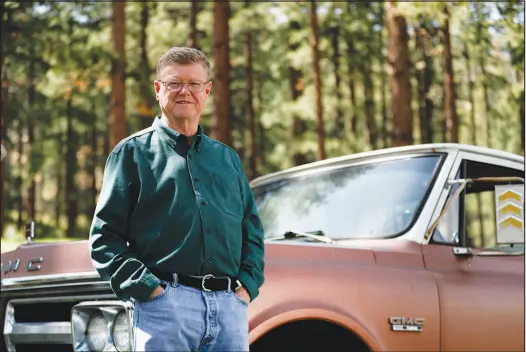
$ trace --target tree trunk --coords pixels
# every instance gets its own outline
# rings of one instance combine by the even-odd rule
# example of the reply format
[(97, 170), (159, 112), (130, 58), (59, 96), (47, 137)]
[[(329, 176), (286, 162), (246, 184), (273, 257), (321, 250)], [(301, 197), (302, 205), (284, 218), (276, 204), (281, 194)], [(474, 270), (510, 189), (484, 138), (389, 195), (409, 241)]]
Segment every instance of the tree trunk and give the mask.
[[(7, 156), (7, 148), (6, 127), (7, 119), (6, 114), (8, 102), (9, 82), (7, 75), (7, 68), (4, 64), (4, 55), (1, 55), (0, 71), (2, 74), (2, 79), (4, 83), (1, 88), (1, 98), (2, 104), (0, 104), (0, 236), (4, 237), (5, 213), (5, 186), (7, 177), (6, 166), (8, 161)], [(0, 5), (0, 11), (4, 12), (4, 1)], [(2, 34), (5, 35), (7, 34), (2, 27)], [(9, 23), (9, 16), (7, 21)]]
[(197, 0), (191, 0), (190, 9), (189, 23), (190, 27), (190, 34), (187, 42), (187, 46), (194, 48), (198, 48), (198, 39), (197, 34), (198, 36), (197, 23), (197, 17), (199, 9)]
[(64, 166), (62, 162), (64, 158), (64, 151), (63, 144), (64, 138), (62, 132), (59, 132), (57, 138), (57, 161), (56, 172), (57, 190), (55, 200), (55, 224), (57, 229), (61, 228), (60, 227), (60, 223), (62, 212), (61, 214), (63, 200), (62, 196), (63, 180), (63, 168)]
[[(257, 150), (258, 160), (257, 164), (260, 168), (259, 170), (259, 174), (265, 174), (267, 166), (266, 157), (266, 147), (265, 130), (262, 122), (260, 117), (257, 122), (258, 130), (258, 145)], [(262, 117), (263, 111), (263, 102), (264, 104), (262, 93), (263, 92), (262, 85), (262, 81), (260, 78), (258, 84), (256, 84), (258, 106), (258, 110), (257, 115)]]
[[(387, 127), (388, 123), (387, 102), (386, 90), (387, 86), (385, 68), (384, 70), (385, 57), (380, 49), (379, 61), (380, 73), (380, 79), (381, 83), (380, 87), (381, 93), (381, 106), (382, 122), (381, 133), (383, 145), (383, 148), (387, 148), (389, 144), (388, 130)], [(382, 29), (378, 33), (378, 41), (382, 47), (385, 45), (382, 34)], [(383, 16), (385, 14), (383, 5), (380, 10)]]
[[(356, 138), (357, 134), (357, 117), (356, 92), (355, 86), (356, 72), (354, 62), (356, 62), (356, 52), (354, 44), (354, 39), (351, 33), (346, 34), (347, 53), (348, 75), (349, 79), (350, 101), (350, 108), (351, 112), (349, 118), (349, 123), (351, 132), (353, 137)], [(349, 18), (354, 18), (352, 11), (353, 4), (350, 0), (347, 4), (346, 10)]]
[(468, 94), (470, 105), (470, 121), (471, 139), (471, 143), (475, 146), (477, 143), (477, 128), (475, 110), (475, 106), (474, 89), (475, 91), (474, 83), (471, 72), (472, 72), (471, 65), (469, 50), (467, 43), (464, 43), (463, 54), (466, 64), (466, 70), (468, 78)]
[(27, 120), (28, 146), (28, 168), (27, 173), (30, 179), (29, 186), (27, 193), (26, 203), (27, 221), (36, 221), (35, 206), (35, 202), (36, 188), (34, 167), (31, 166), (34, 162), (33, 152), (35, 149), (34, 142), (34, 125), (32, 116), (34, 116), (35, 110), (36, 93), (35, 80), (36, 78), (35, 65), (34, 46), (30, 46), (30, 54), (28, 72), (28, 81), (29, 85), (28, 90), (28, 102), (29, 116)]
[(389, 76), (391, 96), (391, 108), (393, 116), (393, 146), (409, 145), (413, 144), (413, 137), (412, 133), (413, 127), (413, 114), (411, 106), (410, 60), (409, 58), (407, 26), (405, 18), (396, 12), (396, 3), (390, 1), (386, 3), (386, 21), (388, 32), (388, 54)]
[(459, 139), (458, 126), (458, 116), (456, 112), (456, 98), (454, 77), (453, 64), (449, 26), (449, 14), (448, 5), (444, 3), (444, 7), (443, 11), (445, 15), (445, 21), (442, 30), (444, 49), (444, 63), (445, 65), (444, 78), (445, 118), (446, 126), (449, 136), (449, 141), (457, 144)]
[(317, 5), (316, 1), (310, 1), (310, 16), (311, 32), (310, 41), (312, 52), (313, 68), (314, 94), (316, 114), (316, 122), (317, 144), (318, 145), (317, 152), (317, 160), (322, 160), (326, 158), (325, 145), (325, 138), (323, 114), (322, 95), (322, 85), (320, 73), (320, 65), (319, 38), (318, 22), (316, 8), (317, 10)]
[(112, 82), (110, 118), (110, 148), (113, 149), (120, 141), (126, 137), (127, 131), (125, 108), (125, 69), (126, 65), (125, 56), (125, 0), (112, 0), (112, 51), (115, 56), (112, 59)]
[[(463, 53), (466, 64), (466, 70), (468, 78), (468, 93), (470, 109), (469, 112), (469, 118), (471, 126), (471, 144), (477, 145), (477, 125), (475, 113), (475, 85), (471, 76), (471, 64), (468, 45), (464, 42), (464, 48)], [(479, 191), (477, 194), (477, 218), (479, 225), (481, 233), (483, 233), (484, 225), (482, 203), (482, 197)], [(482, 238), (482, 242), (484, 242), (484, 238)]]
[(229, 46), (229, 26), (228, 22), (230, 14), (229, 1), (214, 0), (213, 11), (214, 16), (213, 31), (214, 63), (215, 69), (214, 86), (215, 86), (213, 99), (214, 107), (212, 122), (212, 137), (222, 142), (227, 145), (231, 145), (230, 122), (230, 80), (229, 73), (230, 69)]
[(355, 56), (356, 52), (354, 47), (354, 43), (352, 38), (347, 38), (348, 54), (348, 73), (349, 79), (350, 101), (351, 112), (350, 117), (350, 126), (353, 137), (357, 137), (357, 120), (358, 116), (357, 114), (356, 91), (355, 83), (356, 77), (356, 73), (355, 68), (352, 61)]
[[(372, 76), (373, 72), (372, 71), (371, 65), (366, 64), (364, 67), (364, 86), (365, 108), (364, 140), (364, 144), (367, 146), (370, 145), (374, 151), (378, 146), (377, 126), (375, 119), (374, 90)], [(371, 46), (370, 47), (370, 40), (367, 44), (367, 54), (369, 57), (373, 57)]]
[(142, 101), (139, 115), (141, 123), (141, 128), (146, 128), (152, 125), (154, 115), (153, 107), (154, 105), (154, 97), (153, 88), (150, 79), (151, 70), (148, 59), (147, 48), (147, 29), (149, 21), (149, 3), (143, 0), (141, 9), (140, 28), (140, 56), (141, 68), (139, 72), (140, 77), (141, 95)]
[(433, 128), (432, 123), (433, 103), (429, 96), (430, 89), (432, 84), (433, 76), (433, 65), (432, 58), (427, 54), (426, 45), (428, 42), (428, 36), (427, 27), (429, 24), (427, 19), (421, 19), (419, 26), (415, 28), (415, 38), (416, 46), (419, 52), (419, 59), (422, 67), (417, 67), (416, 73), (418, 85), (418, 94), (420, 130), (421, 140), (422, 143), (433, 143)]
[[(98, 161), (98, 138), (97, 124), (92, 122), (91, 129), (90, 141), (91, 147), (91, 163), (89, 171), (91, 175), (91, 185), (90, 189), (91, 197), (90, 196), (91, 203), (90, 210), (87, 218), (91, 218), (95, 212), (97, 196), (98, 195), (97, 184), (96, 172)], [(95, 108), (95, 103), (92, 106), (92, 112), (96, 111)], [(96, 115), (93, 116), (96, 118)]]
[(525, 92), (523, 88), (520, 96), (520, 100), (519, 117), (521, 128), (521, 149), (523, 156), (525, 153)]
[(481, 79), (483, 91), (483, 97), (485, 109), (486, 132), (487, 134), (487, 146), (491, 148), (493, 143), (492, 144), (491, 118), (490, 114), (491, 108), (488, 94), (487, 75), (485, 61), (485, 57), (487, 53), (485, 42), (482, 33), (482, 15), (480, 5), (484, 6), (485, 5), (476, 3), (475, 5), (477, 20), (476, 37), (476, 41), (480, 44), (481, 48), (478, 57), (478, 62), (482, 74)]
[(335, 25), (331, 30), (331, 41), (333, 50), (332, 61), (334, 69), (335, 82), (336, 104), (336, 117), (335, 122), (334, 131), (333, 135), (338, 138), (344, 137), (344, 120), (342, 106), (343, 96), (341, 86), (341, 75), (339, 61), (341, 55), (339, 45), (339, 26)]
[[(245, 76), (247, 100), (247, 127), (248, 127), (246, 135), (246, 155), (248, 159), (248, 178), (252, 179), (257, 175), (256, 154), (256, 138), (255, 134), (256, 132), (255, 113), (253, 103), (253, 68), (252, 47), (251, 34), (250, 30), (247, 30), (244, 35), (244, 48)], [(245, 0), (245, 7), (248, 8), (249, 4), (248, 0)]]
[(75, 237), (76, 233), (77, 205), (77, 197), (75, 183), (75, 177), (77, 165), (76, 155), (77, 145), (76, 137), (73, 125), (73, 111), (72, 106), (73, 90), (68, 98), (66, 111), (67, 123), (66, 145), (67, 149), (66, 154), (65, 199), (68, 228), (67, 229), (67, 237)]
[[(302, 151), (300, 147), (302, 141), (302, 137), (306, 129), (305, 123), (297, 113), (293, 113), (292, 120), (291, 140), (293, 141), (292, 150), (292, 161), (295, 166), (304, 164), (308, 162), (308, 158)], [(291, 100), (296, 103), (303, 93), (304, 87), (302, 80), (302, 72), (290, 63), (289, 64), (289, 83), (291, 94)], [(299, 47), (299, 42), (291, 40), (291, 35), (288, 38), (288, 46), (289, 52), (295, 52)], [(291, 34), (301, 29), (300, 23), (294, 20), (291, 20), (289, 29)]]

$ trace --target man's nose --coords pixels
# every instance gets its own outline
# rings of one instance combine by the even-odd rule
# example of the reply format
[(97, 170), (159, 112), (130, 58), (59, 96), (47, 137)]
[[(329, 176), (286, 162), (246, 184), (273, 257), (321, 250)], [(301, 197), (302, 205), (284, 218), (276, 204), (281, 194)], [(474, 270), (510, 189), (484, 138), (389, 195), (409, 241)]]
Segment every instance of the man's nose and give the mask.
[(179, 94), (184, 94), (186, 95), (190, 93), (189, 88), (189, 84), (185, 84), (187, 83), (183, 84), (182, 85), (179, 91)]

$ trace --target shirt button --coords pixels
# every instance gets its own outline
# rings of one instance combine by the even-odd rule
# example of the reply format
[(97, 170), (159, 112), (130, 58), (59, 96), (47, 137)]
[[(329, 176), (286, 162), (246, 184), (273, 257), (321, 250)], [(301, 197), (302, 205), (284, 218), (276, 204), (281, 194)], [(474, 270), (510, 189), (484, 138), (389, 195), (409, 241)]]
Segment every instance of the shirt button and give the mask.
[(212, 264), (212, 259), (210, 256), (207, 261), (209, 263), (207, 264)]
[(206, 204), (206, 201), (202, 201), (201, 204), (204, 206), (206, 206), (207, 202)]
[(212, 232), (211, 231), (211, 229), (210, 228), (206, 228), (205, 232), (206, 231), (208, 233)]
[(188, 154), (188, 158), (191, 159), (192, 159), (192, 155), (190, 154)]
[(198, 178), (196, 176), (194, 179), (194, 182), (198, 182)]

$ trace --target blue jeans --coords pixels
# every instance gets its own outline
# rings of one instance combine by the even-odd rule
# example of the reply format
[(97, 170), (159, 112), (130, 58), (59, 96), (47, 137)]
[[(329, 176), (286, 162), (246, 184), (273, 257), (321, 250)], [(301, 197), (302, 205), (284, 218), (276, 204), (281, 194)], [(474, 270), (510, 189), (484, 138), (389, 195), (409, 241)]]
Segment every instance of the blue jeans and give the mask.
[(249, 351), (248, 334), (248, 304), (231, 290), (225, 291), (205, 292), (201, 290), (175, 283), (165, 282), (166, 288), (163, 293), (146, 302), (134, 302), (133, 324), (135, 332), (134, 341), (134, 351), (245, 351)]

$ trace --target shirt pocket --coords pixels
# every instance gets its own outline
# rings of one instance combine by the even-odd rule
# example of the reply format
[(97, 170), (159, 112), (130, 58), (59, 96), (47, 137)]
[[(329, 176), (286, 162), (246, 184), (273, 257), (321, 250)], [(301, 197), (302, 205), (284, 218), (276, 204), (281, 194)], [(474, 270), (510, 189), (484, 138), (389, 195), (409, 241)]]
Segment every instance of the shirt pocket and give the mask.
[(237, 177), (235, 174), (227, 172), (211, 172), (212, 188), (211, 192), (213, 196), (212, 202), (225, 213), (242, 220), (242, 205), (241, 194)]

